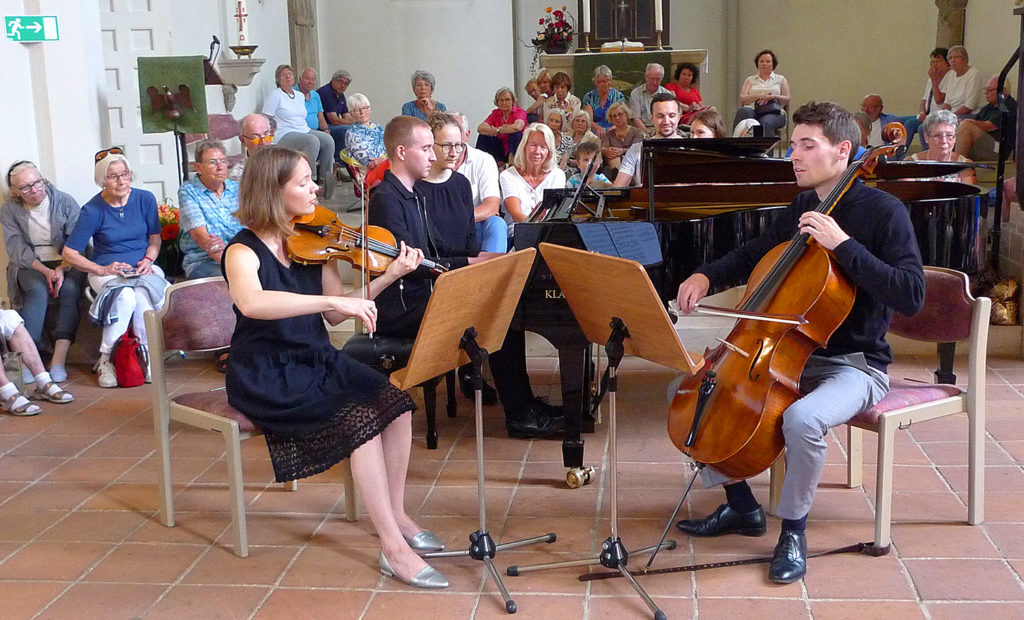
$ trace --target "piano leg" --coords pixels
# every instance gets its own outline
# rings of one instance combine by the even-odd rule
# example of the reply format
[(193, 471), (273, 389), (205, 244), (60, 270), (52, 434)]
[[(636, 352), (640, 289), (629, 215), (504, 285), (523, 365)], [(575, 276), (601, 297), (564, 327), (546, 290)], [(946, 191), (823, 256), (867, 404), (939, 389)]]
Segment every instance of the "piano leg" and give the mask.
[(594, 419), (590, 413), (592, 400), (590, 387), (594, 371), (589, 345), (582, 348), (574, 347), (559, 347), (559, 356), (563, 411), (566, 418), (566, 430), (562, 446), (564, 467), (574, 468), (583, 466), (584, 442), (580, 434), (594, 432)]

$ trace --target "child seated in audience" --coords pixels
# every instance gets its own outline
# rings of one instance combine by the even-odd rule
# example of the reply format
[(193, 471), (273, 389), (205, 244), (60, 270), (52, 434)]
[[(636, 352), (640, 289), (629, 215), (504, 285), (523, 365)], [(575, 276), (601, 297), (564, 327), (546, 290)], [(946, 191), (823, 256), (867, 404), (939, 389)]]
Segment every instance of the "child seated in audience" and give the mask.
[(603, 174), (598, 171), (601, 165), (600, 144), (588, 141), (580, 143), (576, 150), (576, 159), (578, 163), (580, 171), (576, 173), (568, 179), (566, 186), (570, 188), (577, 188), (583, 181), (582, 176), (586, 171), (592, 160), (597, 159), (588, 178), (587, 185), (593, 188), (602, 188), (613, 187), (611, 181)]

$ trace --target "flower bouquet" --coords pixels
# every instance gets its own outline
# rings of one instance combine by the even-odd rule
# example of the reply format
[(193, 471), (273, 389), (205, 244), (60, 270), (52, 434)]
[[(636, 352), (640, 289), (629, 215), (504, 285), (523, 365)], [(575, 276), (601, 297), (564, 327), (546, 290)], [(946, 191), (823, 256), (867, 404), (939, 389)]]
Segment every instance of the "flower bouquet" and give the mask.
[(540, 52), (545, 52), (549, 54), (559, 54), (567, 52), (573, 40), (576, 22), (565, 6), (559, 10), (549, 6), (545, 10), (545, 16), (539, 19), (539, 24), (542, 28), (531, 41), (535, 50), (533, 66), (530, 72), (536, 66)]
[(183, 258), (179, 245), (180, 223), (179, 209), (170, 198), (165, 198), (158, 206), (158, 213), (161, 230), (160, 234), (162, 240), (160, 252), (155, 263), (162, 268), (166, 276), (177, 276), (183, 274), (182, 262)]

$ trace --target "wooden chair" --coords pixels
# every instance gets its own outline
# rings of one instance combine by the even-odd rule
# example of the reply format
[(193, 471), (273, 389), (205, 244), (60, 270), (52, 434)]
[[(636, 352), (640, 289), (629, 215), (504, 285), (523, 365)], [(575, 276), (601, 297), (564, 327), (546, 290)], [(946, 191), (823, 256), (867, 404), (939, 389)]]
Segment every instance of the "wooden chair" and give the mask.
[[(925, 267), (926, 296), (924, 309), (912, 317), (895, 314), (888, 332), (912, 340), (937, 343), (940, 355), (945, 348), (951, 354), (936, 374), (937, 384), (892, 380), (888, 394), (870, 410), (857, 416), (848, 423), (848, 464), (847, 487), (861, 486), (862, 454), (861, 438), (864, 430), (878, 433), (874, 552), (880, 555), (888, 552), (890, 547), (895, 433), (916, 423), (962, 413), (967, 413), (969, 455), (968, 524), (979, 525), (984, 519), (984, 490), (985, 374), (987, 342), (991, 301), (985, 297), (971, 297), (967, 275), (954, 270), (936, 267)], [(952, 384), (952, 349), (947, 343), (966, 342), (968, 346), (966, 390)], [(770, 508), (774, 514), (785, 470), (784, 459), (780, 457), (771, 468)]]
[[(159, 462), (158, 488), (160, 499), (160, 520), (165, 526), (174, 527), (173, 491), (171, 482), (170, 435), (169, 425), (172, 420), (198, 428), (218, 432), (224, 438), (228, 475), (229, 501), (234, 533), (235, 554), (241, 557), (248, 556), (246, 518), (240, 442), (259, 434), (259, 429), (244, 414), (228, 404), (225, 389), (186, 393), (170, 397), (168, 393), (164, 351), (210, 352), (229, 346), (235, 323), (232, 301), (223, 277), (212, 277), (181, 282), (168, 288), (164, 306), (158, 311), (146, 311), (145, 319), (150, 351), (153, 392), (154, 429)], [(343, 462), (346, 510), (347, 519), (354, 522), (358, 517), (354, 482), (349, 468)], [(286, 485), (294, 491), (298, 485), (293, 481)]]

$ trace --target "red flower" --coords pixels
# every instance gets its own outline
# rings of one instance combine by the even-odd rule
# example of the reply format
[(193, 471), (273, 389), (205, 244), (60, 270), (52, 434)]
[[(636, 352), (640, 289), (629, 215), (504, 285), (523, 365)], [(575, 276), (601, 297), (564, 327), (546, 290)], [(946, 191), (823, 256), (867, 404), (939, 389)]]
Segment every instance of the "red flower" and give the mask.
[(563, 12), (559, 10), (554, 10), (553, 14), (555, 18), (561, 20), (563, 16)]
[(539, 25), (544, 25), (544, 19), (542, 18), (540, 19), (539, 20)]
[(179, 236), (180, 228), (178, 224), (169, 224), (162, 227), (161, 232), (161, 240), (171, 240), (175, 239)]
[(561, 36), (557, 33), (553, 35), (552, 40), (555, 42), (557, 42), (561, 40)]

